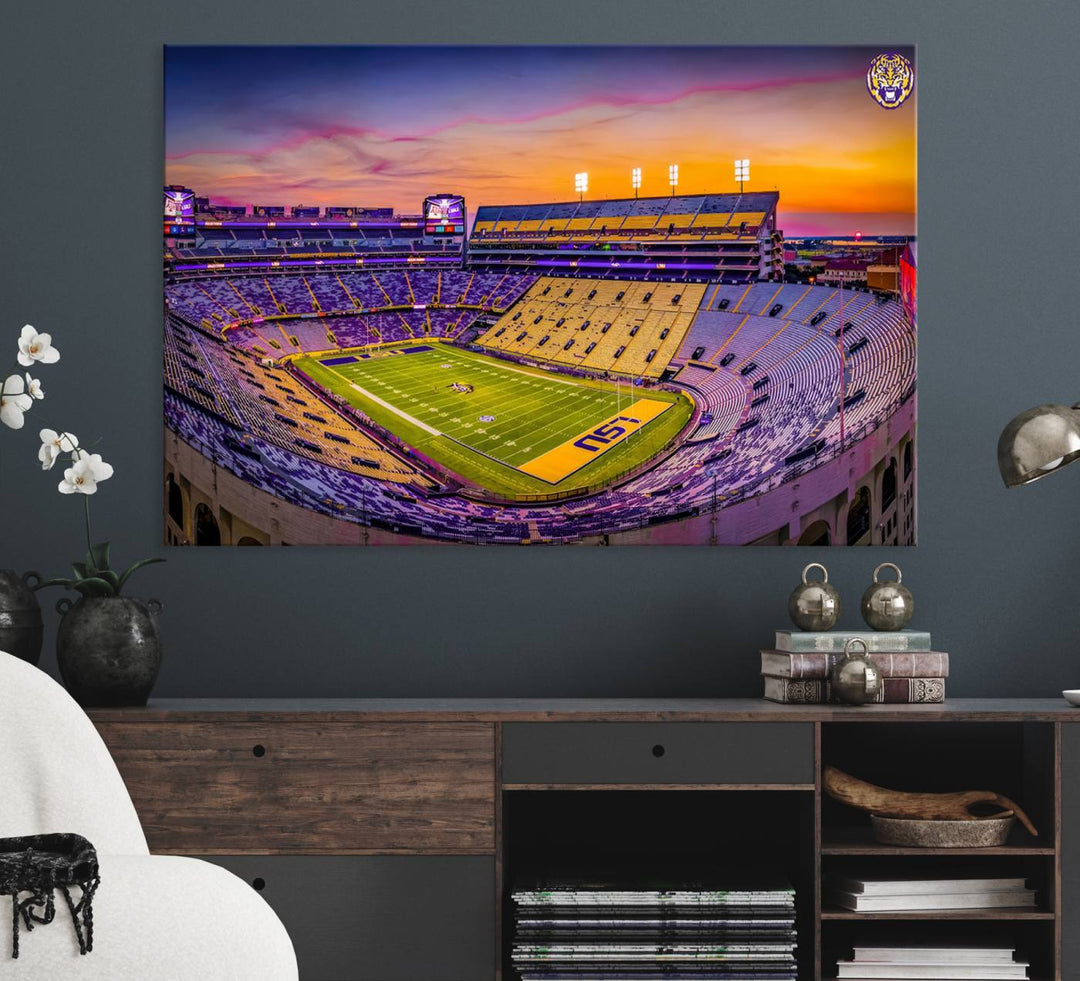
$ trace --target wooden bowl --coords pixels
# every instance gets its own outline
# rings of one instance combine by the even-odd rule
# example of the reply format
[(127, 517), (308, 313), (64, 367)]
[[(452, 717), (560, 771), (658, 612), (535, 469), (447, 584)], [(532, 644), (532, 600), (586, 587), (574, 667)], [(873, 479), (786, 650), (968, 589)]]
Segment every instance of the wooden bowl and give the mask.
[(1006, 843), (1017, 817), (1011, 812), (992, 817), (967, 820), (934, 820), (895, 818), (871, 815), (871, 824), (875, 841), (884, 844), (913, 847), (938, 848), (981, 848), (1001, 846)]

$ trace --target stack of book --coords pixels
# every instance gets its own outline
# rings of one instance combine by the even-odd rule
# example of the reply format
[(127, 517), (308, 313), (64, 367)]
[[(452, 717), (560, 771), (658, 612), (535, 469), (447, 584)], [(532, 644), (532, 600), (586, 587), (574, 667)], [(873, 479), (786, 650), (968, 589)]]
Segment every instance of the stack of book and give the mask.
[(692, 884), (625, 884), (573, 882), (564, 879), (553, 883), (531, 883), (512, 892), (515, 918), (512, 963), (524, 981), (652, 981), (657, 978), (714, 981), (763, 979), (793, 981), (797, 978), (794, 890), (790, 888), (723, 890)]
[(1029, 963), (1015, 959), (1016, 949), (1003, 947), (913, 946), (900, 947), (856, 947), (853, 959), (838, 962), (838, 977), (850, 981), (877, 981), (881, 979), (933, 979), (937, 981), (990, 981), (994, 979), (1027, 979)]
[(826, 881), (826, 898), (828, 902), (843, 909), (862, 912), (916, 911), (939, 910), (1016, 908), (1035, 908), (1035, 890), (1027, 888), (1025, 878), (950, 878), (918, 879), (898, 877), (888, 878), (858, 878), (831, 876)]
[[(949, 672), (948, 653), (932, 650), (930, 634), (924, 631), (843, 631), (811, 632), (781, 630), (776, 632), (775, 649), (761, 651), (761, 672), (764, 678), (764, 698), (773, 701), (796, 704), (817, 704), (835, 701), (828, 678), (832, 666), (843, 657), (844, 647), (849, 640), (856, 638), (865, 642), (871, 659), (882, 672), (884, 684), (877, 701), (894, 704), (911, 703), (942, 703), (945, 698), (945, 681)], [(863, 649), (856, 644), (856, 650), (861, 654)]]

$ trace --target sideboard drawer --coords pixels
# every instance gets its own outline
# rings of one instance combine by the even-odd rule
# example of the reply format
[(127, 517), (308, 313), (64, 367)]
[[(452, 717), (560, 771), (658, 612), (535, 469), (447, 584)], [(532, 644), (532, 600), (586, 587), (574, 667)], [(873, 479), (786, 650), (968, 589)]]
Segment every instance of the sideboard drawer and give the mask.
[(684, 784), (689, 785), (814, 785), (814, 740), (812, 723), (544, 723), (513, 723), (503, 725), (502, 774), (503, 784), (552, 785)]
[(495, 922), (494, 859), (490, 857), (436, 856), (271, 856), (224, 856), (208, 858), (255, 885), (283, 923), (296, 949), (300, 981), (488, 981), (495, 975)]
[(406, 724), (224, 723), (210, 721), (177, 723), (100, 723), (98, 727), (126, 783), (153, 851), (187, 854), (296, 853), (492, 853), (494, 849), (494, 728), (491, 724), (427, 723)]
[(281, 920), (294, 943), (301, 981), (486, 981), (495, 975), (495, 924), (494, 859), (490, 857), (436, 856), (307, 856), (224, 856), (208, 858), (256, 886)]

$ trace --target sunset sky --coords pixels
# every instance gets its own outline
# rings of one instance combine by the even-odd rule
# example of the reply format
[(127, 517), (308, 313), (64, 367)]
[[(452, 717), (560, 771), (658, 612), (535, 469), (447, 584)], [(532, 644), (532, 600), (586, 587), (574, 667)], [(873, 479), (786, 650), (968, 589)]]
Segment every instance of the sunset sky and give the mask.
[(462, 192), (469, 206), (573, 200), (573, 174), (589, 172), (588, 198), (631, 197), (630, 168), (643, 168), (642, 196), (666, 195), (668, 163), (679, 163), (679, 194), (736, 190), (731, 162), (738, 156), (751, 158), (750, 190), (780, 190), (779, 222), (788, 237), (816, 234), (915, 234), (917, 90), (901, 109), (883, 110), (868, 95), (864, 79), (870, 59), (883, 51), (899, 51), (915, 64), (914, 48), (884, 44), (877, 47), (167, 47), (165, 53), (166, 183), (185, 185), (223, 204), (392, 206), (400, 213), (418, 214), (426, 194)]

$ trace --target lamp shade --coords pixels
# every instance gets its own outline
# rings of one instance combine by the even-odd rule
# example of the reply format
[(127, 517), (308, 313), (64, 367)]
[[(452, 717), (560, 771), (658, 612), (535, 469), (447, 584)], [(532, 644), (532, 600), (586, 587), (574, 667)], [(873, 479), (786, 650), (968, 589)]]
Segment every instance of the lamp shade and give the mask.
[(998, 464), (1003, 481), (1008, 488), (1028, 483), (1062, 468), (1080, 457), (1080, 406), (1070, 407), (1050, 404), (1032, 408), (1015, 417), (1002, 431), (998, 445)]

